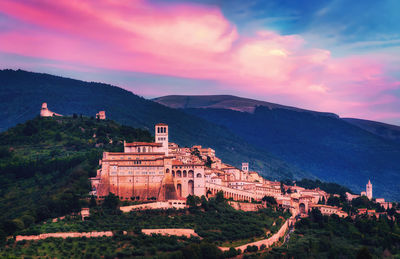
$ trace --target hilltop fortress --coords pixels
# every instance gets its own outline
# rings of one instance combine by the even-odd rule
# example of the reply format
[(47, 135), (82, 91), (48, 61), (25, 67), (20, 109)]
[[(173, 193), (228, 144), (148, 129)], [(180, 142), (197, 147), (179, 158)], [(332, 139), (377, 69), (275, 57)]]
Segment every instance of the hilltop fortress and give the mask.
[[(63, 115), (56, 113), (48, 109), (48, 106), (46, 102), (45, 101), (42, 105), (40, 112), (40, 116), (43, 117), (49, 117), (58, 116), (62, 117)], [(96, 113), (96, 119), (105, 120), (106, 118), (106, 116), (105, 111), (98, 111), (100, 112)]]
[[(280, 182), (266, 180), (256, 172), (249, 170), (249, 164), (244, 162), (241, 169), (224, 163), (215, 154), (215, 150), (197, 145), (190, 148), (179, 147), (177, 144), (169, 142), (169, 130), (168, 125), (161, 123), (155, 125), (155, 142), (142, 142), (124, 143), (124, 152), (104, 152), (100, 164), (101, 168), (97, 172), (97, 176), (91, 179), (93, 194), (100, 198), (113, 193), (122, 199), (143, 200), (154, 200), (161, 201), (186, 199), (187, 195), (206, 196), (213, 196), (219, 191), (223, 192), (225, 198), (241, 201), (261, 200), (265, 196), (273, 196), (281, 206), (291, 210), (295, 213), (305, 213), (314, 206), (329, 213), (346, 214), (338, 208), (324, 205), (323, 209), (316, 204), (321, 200), (327, 200), (329, 194), (319, 189), (309, 190), (295, 186), (281, 186)], [(285, 193), (290, 188), (291, 192)]]
[(40, 112), (40, 116), (43, 117), (62, 116), (63, 115), (59, 114), (58, 114), (49, 110), (47, 106), (47, 103), (43, 102), (45, 103), (42, 103), (42, 106)]

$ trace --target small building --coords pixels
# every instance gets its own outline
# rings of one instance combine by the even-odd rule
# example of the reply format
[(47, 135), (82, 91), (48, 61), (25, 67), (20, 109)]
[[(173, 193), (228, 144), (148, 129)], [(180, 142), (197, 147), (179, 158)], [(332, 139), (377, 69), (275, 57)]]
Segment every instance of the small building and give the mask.
[(81, 213), (82, 220), (84, 221), (85, 219), (86, 218), (90, 216), (90, 212), (89, 208), (82, 208)]
[(347, 213), (341, 210), (342, 209), (336, 206), (332, 206), (319, 204), (314, 204), (316, 205), (312, 205), (312, 209), (313, 208), (320, 210), (321, 214), (323, 215), (327, 215), (329, 216), (333, 214), (337, 215), (340, 217), (347, 217), (348, 215)]
[(63, 116), (60, 114), (58, 114), (49, 110), (46, 102), (45, 102), (43, 103), (42, 104), (41, 110), (40, 112), (40, 116), (43, 117), (48, 117), (59, 116)]
[(96, 114), (96, 118), (101, 120), (105, 120), (106, 118), (105, 111), (100, 111)]

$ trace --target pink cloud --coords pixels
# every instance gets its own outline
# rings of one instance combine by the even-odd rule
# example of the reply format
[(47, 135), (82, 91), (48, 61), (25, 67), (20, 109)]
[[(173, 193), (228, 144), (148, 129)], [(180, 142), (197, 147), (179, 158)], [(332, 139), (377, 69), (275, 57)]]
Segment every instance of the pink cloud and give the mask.
[[(73, 1), (29, 0), (25, 1), (3, 0), (0, 4), (0, 12), (24, 22), (30, 26), (0, 33), (0, 51), (64, 62), (69, 65), (149, 73), (189, 78), (214, 80), (248, 96), (285, 96), (281, 102), (312, 109), (336, 112), (344, 116), (358, 115), (365, 118), (369, 116), (386, 118), (390, 116), (400, 119), (400, 114), (391, 110), (392, 104), (398, 102), (398, 98), (385, 92), (399, 88), (399, 83), (387, 76), (384, 61), (366, 56), (356, 56), (340, 58), (333, 58), (329, 50), (308, 48), (303, 38), (299, 35), (282, 35), (269, 30), (257, 31), (251, 36), (244, 36), (239, 34), (234, 24), (227, 20), (218, 8), (192, 4), (155, 5), (146, 1), (110, 0)], [(378, 103), (381, 109), (376, 110)]]

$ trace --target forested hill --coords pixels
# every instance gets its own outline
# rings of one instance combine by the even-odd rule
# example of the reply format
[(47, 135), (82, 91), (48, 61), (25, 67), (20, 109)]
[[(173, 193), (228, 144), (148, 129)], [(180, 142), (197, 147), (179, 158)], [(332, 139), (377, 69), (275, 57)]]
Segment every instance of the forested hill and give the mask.
[(103, 150), (112, 151), (123, 151), (123, 140), (134, 141), (152, 141), (153, 137), (148, 131), (120, 125), (112, 121), (99, 121), (85, 117), (74, 117), (65, 117), (43, 118), (37, 117), (0, 134), (0, 241), (2, 236), (11, 234), (18, 230), (23, 229), (34, 223), (44, 219), (64, 215), (74, 211), (79, 211), (83, 201), (91, 189), (88, 178), (96, 175), (99, 160)]
[[(372, 125), (368, 129), (359, 125), (354, 125), (346, 120), (327, 114), (298, 110), (280, 106), (264, 106), (258, 101), (241, 100), (236, 97), (222, 96), (209, 96), (210, 100), (208, 102), (206, 96), (190, 96), (190, 98), (179, 98), (167, 96), (155, 99), (176, 107), (201, 107), (202, 108), (185, 108), (180, 110), (192, 115), (200, 117), (211, 122), (230, 129), (234, 133), (256, 147), (267, 150), (273, 155), (305, 171), (310, 172), (323, 181), (334, 182), (344, 185), (357, 192), (365, 191), (365, 186), (369, 179), (373, 182), (374, 191), (374, 197), (383, 197), (390, 200), (400, 200), (400, 148), (399, 141), (386, 137), (389, 133), (378, 134), (386, 125), (381, 124), (379, 128)], [(254, 109), (251, 113), (243, 110), (253, 104)], [(390, 134), (394, 136), (396, 127), (393, 126)], [(237, 100), (237, 106), (232, 108), (232, 103)]]
[(125, 125), (146, 129), (152, 132), (156, 123), (163, 122), (168, 124), (170, 128), (170, 140), (182, 146), (202, 145), (216, 150), (216, 154), (226, 162), (239, 167), (243, 161), (249, 162), (252, 170), (256, 170), (273, 180), (275, 179), (312, 177), (312, 175), (298, 169), (285, 162), (270, 155), (266, 149), (262, 150), (247, 142), (226, 128), (178, 110), (169, 108), (152, 101), (140, 97), (130, 92), (114, 86), (100, 83), (87, 82), (50, 75), (28, 72), (20, 70), (0, 70), (0, 130), (5, 130), (10, 127), (39, 115), (42, 102), (47, 102), (50, 110), (63, 115), (82, 114), (88, 116), (93, 116), (100, 110), (106, 110), (106, 117)]

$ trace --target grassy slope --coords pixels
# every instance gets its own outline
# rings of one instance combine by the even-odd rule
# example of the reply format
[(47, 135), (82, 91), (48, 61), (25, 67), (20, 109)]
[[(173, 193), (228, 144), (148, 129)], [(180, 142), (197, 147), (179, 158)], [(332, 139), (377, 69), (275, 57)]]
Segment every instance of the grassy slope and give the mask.
[[(28, 226), (34, 222), (45, 218), (58, 216), (80, 209), (81, 198), (87, 195), (90, 190), (89, 177), (95, 175), (99, 159), (103, 150), (122, 150), (122, 139), (144, 141), (152, 141), (152, 136), (148, 131), (122, 126), (111, 121), (98, 121), (87, 118), (64, 118), (36, 118), (24, 124), (20, 124), (6, 132), (0, 134), (0, 183), (1, 187), (0, 196), (0, 220), (3, 224), (3, 229), (8, 233)], [(92, 137), (96, 133), (96, 138)], [(112, 145), (108, 142), (112, 140)]]
[[(369, 219), (365, 217), (359, 217), (354, 220), (349, 218), (343, 219), (336, 216), (327, 217), (323, 216), (319, 213), (312, 213), (310, 218), (303, 219), (296, 224), (296, 230), (292, 235), (287, 245), (273, 249), (271, 253), (266, 254), (266, 258), (280, 258), (284, 255), (289, 258), (355, 258), (363, 247), (368, 249), (370, 254), (375, 258), (399, 258), (400, 254), (400, 235), (399, 214), (397, 214), (397, 220), (393, 221), (384, 218), (376, 219)], [(356, 257), (359, 258), (368, 258), (366, 257)]]
[[(196, 238), (189, 240), (185, 238), (153, 236), (149, 237), (141, 234), (141, 228), (192, 228), (200, 235), (203, 242), (212, 243), (214, 247), (223, 244), (229, 246), (238, 243), (250, 242), (255, 239), (265, 238), (267, 229), (274, 233), (280, 228), (284, 221), (290, 214), (274, 207), (267, 208), (256, 212), (245, 212), (236, 210), (229, 206), (226, 200), (219, 200), (215, 198), (202, 201), (201, 205), (182, 210), (160, 210), (123, 213), (117, 210), (111, 210), (102, 205), (91, 207), (91, 216), (84, 221), (77, 217), (69, 217), (59, 222), (48, 222), (44, 224), (37, 224), (19, 233), (24, 235), (54, 232), (71, 231), (83, 232), (100, 230), (112, 230), (116, 233), (127, 231), (128, 235), (119, 237), (91, 239), (87, 240), (77, 239), (58, 240), (54, 239), (47, 239), (47, 245), (42, 241), (33, 241), (13, 243), (9, 242), (5, 249), (0, 249), (0, 256), (20, 256), (25, 255), (36, 256), (51, 255), (59, 257), (67, 256), (76, 257), (85, 250), (98, 254), (110, 254), (115, 256), (123, 251), (127, 256), (138, 255), (162, 255), (166, 256), (165, 252), (178, 251), (183, 251), (185, 246), (196, 243), (200, 240)], [(105, 243), (104, 252), (95, 248)], [(205, 258), (216, 258), (215, 256), (211, 256)], [(193, 255), (193, 250), (188, 254)]]

